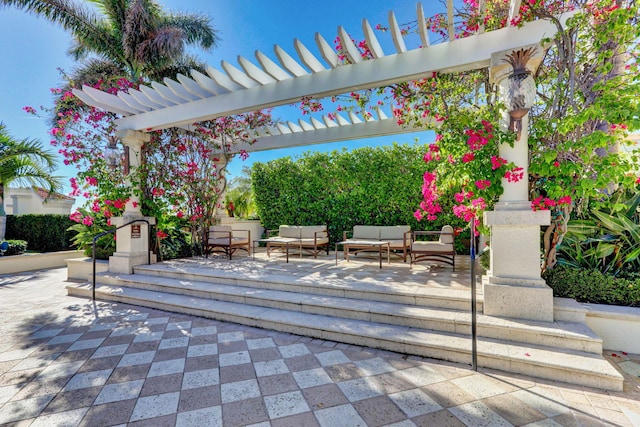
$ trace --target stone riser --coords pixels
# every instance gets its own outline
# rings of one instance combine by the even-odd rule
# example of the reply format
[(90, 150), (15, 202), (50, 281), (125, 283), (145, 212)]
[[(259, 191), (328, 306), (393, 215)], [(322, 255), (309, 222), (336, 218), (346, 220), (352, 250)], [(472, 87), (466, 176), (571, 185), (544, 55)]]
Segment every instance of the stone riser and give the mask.
[[(247, 277), (233, 277), (229, 274), (217, 273), (209, 269), (201, 274), (195, 273), (191, 270), (186, 272), (179, 272), (172, 270), (163, 270), (153, 266), (140, 266), (135, 269), (136, 274), (140, 274), (158, 277), (226, 285), (251, 287), (251, 288), (303, 293), (308, 294), (393, 303), (466, 311), (470, 310), (470, 296), (468, 292), (459, 290), (440, 291), (427, 288), (421, 289), (417, 292), (408, 292), (401, 289), (390, 290), (386, 292), (344, 287), (332, 287), (319, 282), (290, 284), (286, 280), (278, 281), (275, 277), (254, 279)], [(477, 310), (482, 312), (483, 304), (482, 295), (477, 298)]]
[[(176, 282), (170, 279), (138, 275), (113, 277), (106, 275), (100, 277), (101, 281), (116, 286), (125, 286), (133, 288), (256, 306), (342, 318), (466, 335), (471, 335), (471, 316), (468, 308), (463, 312), (424, 307), (313, 295), (295, 293), (198, 282), (189, 282), (190, 287), (186, 287), (186, 281)], [(602, 354), (602, 342), (599, 338), (589, 335), (590, 331), (581, 324), (566, 325), (578, 330), (582, 333), (569, 333), (563, 330), (490, 318), (478, 315), (477, 335), (482, 337), (534, 345), (556, 347), (598, 354)]]
[[(98, 298), (248, 325), (317, 338), (456, 362), (469, 364), (471, 359), (471, 341), (469, 337), (452, 334), (427, 331), (399, 326), (379, 324), (348, 319), (337, 319), (322, 315), (285, 311), (271, 308), (251, 306), (178, 295), (168, 296), (160, 293), (126, 288), (119, 288), (115, 294), (109, 287), (101, 287), (96, 290)], [(585, 353), (553, 351), (531, 347), (522, 347), (479, 337), (478, 344), (478, 362), (479, 366), (599, 388), (622, 391), (623, 377), (601, 357)], [(70, 295), (91, 296), (90, 287), (69, 287)]]

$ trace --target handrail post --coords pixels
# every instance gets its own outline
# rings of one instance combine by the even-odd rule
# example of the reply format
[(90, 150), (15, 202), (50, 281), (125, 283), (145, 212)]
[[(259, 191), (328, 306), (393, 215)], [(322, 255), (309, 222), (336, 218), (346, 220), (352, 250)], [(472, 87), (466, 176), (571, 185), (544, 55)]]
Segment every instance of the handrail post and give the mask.
[(472, 331), (472, 369), (477, 372), (477, 320), (476, 297), (476, 274), (475, 270), (476, 258), (476, 238), (475, 234), (476, 230), (475, 223), (475, 218), (471, 220), (471, 239), (470, 250), (471, 272), (471, 311), (472, 317), (471, 321)]

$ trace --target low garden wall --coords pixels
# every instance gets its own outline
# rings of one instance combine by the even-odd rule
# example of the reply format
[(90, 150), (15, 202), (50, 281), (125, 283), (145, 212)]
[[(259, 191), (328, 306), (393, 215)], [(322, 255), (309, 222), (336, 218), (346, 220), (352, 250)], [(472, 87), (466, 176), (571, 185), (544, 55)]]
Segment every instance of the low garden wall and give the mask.
[(74, 250), (65, 251), (38, 253), (27, 253), (19, 255), (6, 256), (0, 257), (0, 274), (9, 274), (35, 270), (65, 267), (67, 266), (66, 259), (83, 256), (82, 251)]

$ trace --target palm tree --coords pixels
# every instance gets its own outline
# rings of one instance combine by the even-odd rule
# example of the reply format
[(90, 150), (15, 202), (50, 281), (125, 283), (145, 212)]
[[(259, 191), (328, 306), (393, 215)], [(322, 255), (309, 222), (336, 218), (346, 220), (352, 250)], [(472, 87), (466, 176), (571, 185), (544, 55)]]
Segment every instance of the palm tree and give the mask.
[(25, 183), (45, 188), (50, 195), (62, 188), (60, 177), (50, 175), (56, 169), (57, 163), (54, 155), (44, 150), (41, 142), (37, 140), (15, 140), (8, 132), (4, 124), (0, 122), (0, 240), (4, 240), (6, 228), (6, 213), (4, 209), (4, 193), (5, 187), (13, 183)]
[(218, 40), (217, 33), (210, 24), (208, 17), (200, 15), (165, 13), (155, 0), (88, 0), (84, 2), (76, 0), (0, 0), (0, 5), (14, 6), (59, 24), (73, 35), (74, 41), (69, 52), (76, 60), (83, 60), (88, 58), (90, 54), (96, 54), (98, 61), (89, 61), (83, 65), (88, 66), (107, 63), (122, 71), (122, 76), (134, 79), (145, 77), (155, 79), (167, 76), (176, 63), (184, 62), (189, 63), (194, 62), (185, 53), (185, 45), (194, 45), (207, 50), (214, 47)]

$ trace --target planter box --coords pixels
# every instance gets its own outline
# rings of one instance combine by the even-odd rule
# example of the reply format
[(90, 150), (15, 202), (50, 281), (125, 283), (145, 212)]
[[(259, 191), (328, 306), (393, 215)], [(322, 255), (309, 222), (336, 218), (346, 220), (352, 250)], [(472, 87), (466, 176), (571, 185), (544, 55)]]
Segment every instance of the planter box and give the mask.
[(0, 257), (0, 274), (9, 274), (35, 270), (55, 268), (65, 267), (67, 265), (65, 260), (69, 258), (81, 256), (83, 255), (82, 251), (74, 250), (66, 251), (40, 253), (29, 253), (25, 254)]
[[(89, 280), (93, 270), (92, 267), (92, 258), (87, 257), (66, 259), (67, 271), (67, 280), (80, 280), (84, 281)], [(109, 268), (109, 261), (105, 260), (96, 260), (96, 273), (107, 272)]]

